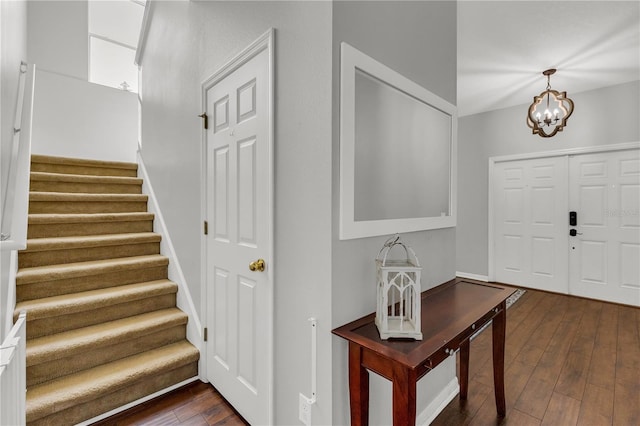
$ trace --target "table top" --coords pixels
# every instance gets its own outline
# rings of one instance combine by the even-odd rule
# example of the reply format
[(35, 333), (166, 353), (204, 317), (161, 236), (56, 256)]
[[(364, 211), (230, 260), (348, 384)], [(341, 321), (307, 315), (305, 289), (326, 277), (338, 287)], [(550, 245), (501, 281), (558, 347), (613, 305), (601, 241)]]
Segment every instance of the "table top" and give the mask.
[(375, 322), (375, 313), (366, 316), (333, 330), (334, 334), (367, 348), (411, 368), (415, 368), (428, 357), (440, 350), (448, 343), (467, 331), (471, 325), (480, 321), (485, 324), (493, 315), (486, 316), (500, 306), (516, 289), (492, 283), (482, 283), (456, 279), (421, 293), (421, 329), (424, 340), (402, 339), (381, 340)]

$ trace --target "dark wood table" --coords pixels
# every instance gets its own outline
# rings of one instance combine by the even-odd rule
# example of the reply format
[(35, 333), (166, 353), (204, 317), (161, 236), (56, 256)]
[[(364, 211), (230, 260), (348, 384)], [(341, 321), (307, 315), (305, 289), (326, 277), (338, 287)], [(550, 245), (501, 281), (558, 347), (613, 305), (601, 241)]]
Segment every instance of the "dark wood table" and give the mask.
[(374, 322), (375, 313), (335, 329), (333, 333), (349, 341), (349, 387), (352, 425), (367, 425), (369, 408), (369, 378), (367, 370), (372, 371), (392, 381), (393, 391), (393, 426), (415, 425), (416, 417), (416, 382), (448, 357), (460, 349), (460, 400), (466, 400), (468, 389), (469, 351), (470, 336), (493, 319), (493, 363), (494, 385), (497, 412), (499, 416), (505, 416), (504, 367), (506, 313), (506, 299), (516, 290), (491, 283), (481, 283), (456, 279), (422, 293), (421, 324), (423, 340), (419, 341), (400, 339), (381, 340)]

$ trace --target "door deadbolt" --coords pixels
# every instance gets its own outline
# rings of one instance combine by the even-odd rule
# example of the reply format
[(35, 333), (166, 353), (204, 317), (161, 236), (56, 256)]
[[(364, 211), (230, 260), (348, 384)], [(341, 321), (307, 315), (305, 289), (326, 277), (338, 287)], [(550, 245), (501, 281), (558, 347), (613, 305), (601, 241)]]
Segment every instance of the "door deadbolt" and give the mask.
[(252, 271), (257, 271), (261, 272), (264, 271), (265, 267), (265, 262), (263, 259), (259, 259), (255, 261), (250, 263), (249, 265), (249, 269)]

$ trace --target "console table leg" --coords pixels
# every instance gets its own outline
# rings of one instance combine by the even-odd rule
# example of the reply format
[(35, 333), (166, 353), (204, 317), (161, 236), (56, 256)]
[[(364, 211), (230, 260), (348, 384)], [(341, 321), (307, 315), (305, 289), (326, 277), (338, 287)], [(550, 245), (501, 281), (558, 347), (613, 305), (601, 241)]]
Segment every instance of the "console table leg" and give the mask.
[(494, 387), (497, 413), (501, 417), (505, 417), (506, 411), (504, 381), (504, 367), (505, 345), (506, 319), (506, 304), (503, 302), (500, 307), (500, 311), (493, 319), (492, 334)]
[(466, 400), (468, 395), (468, 385), (469, 367), (470, 345), (470, 340), (467, 340), (460, 345), (459, 358), (460, 385), (460, 400)]
[(397, 364), (393, 364), (393, 426), (411, 426), (415, 425), (416, 419), (416, 388), (417, 376), (415, 370)]
[(354, 426), (368, 425), (369, 403), (369, 378), (368, 371), (362, 365), (362, 347), (355, 343), (349, 341), (349, 377), (351, 420), (351, 425)]

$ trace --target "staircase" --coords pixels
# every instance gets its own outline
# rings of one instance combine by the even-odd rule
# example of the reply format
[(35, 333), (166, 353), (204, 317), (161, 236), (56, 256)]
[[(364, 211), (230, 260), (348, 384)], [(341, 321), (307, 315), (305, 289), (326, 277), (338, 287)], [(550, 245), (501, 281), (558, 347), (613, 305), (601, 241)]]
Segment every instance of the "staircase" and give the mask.
[(27, 423), (31, 425), (63, 425), (81, 422), (198, 375), (199, 351), (186, 340), (187, 315), (176, 308), (177, 285), (167, 279), (168, 259), (160, 254), (160, 235), (153, 233), (153, 215), (146, 212), (147, 196), (141, 194), (142, 180), (137, 178), (137, 164), (74, 159), (32, 155), (27, 249), (19, 253), (18, 264), (15, 317), (24, 309), (27, 313)]

